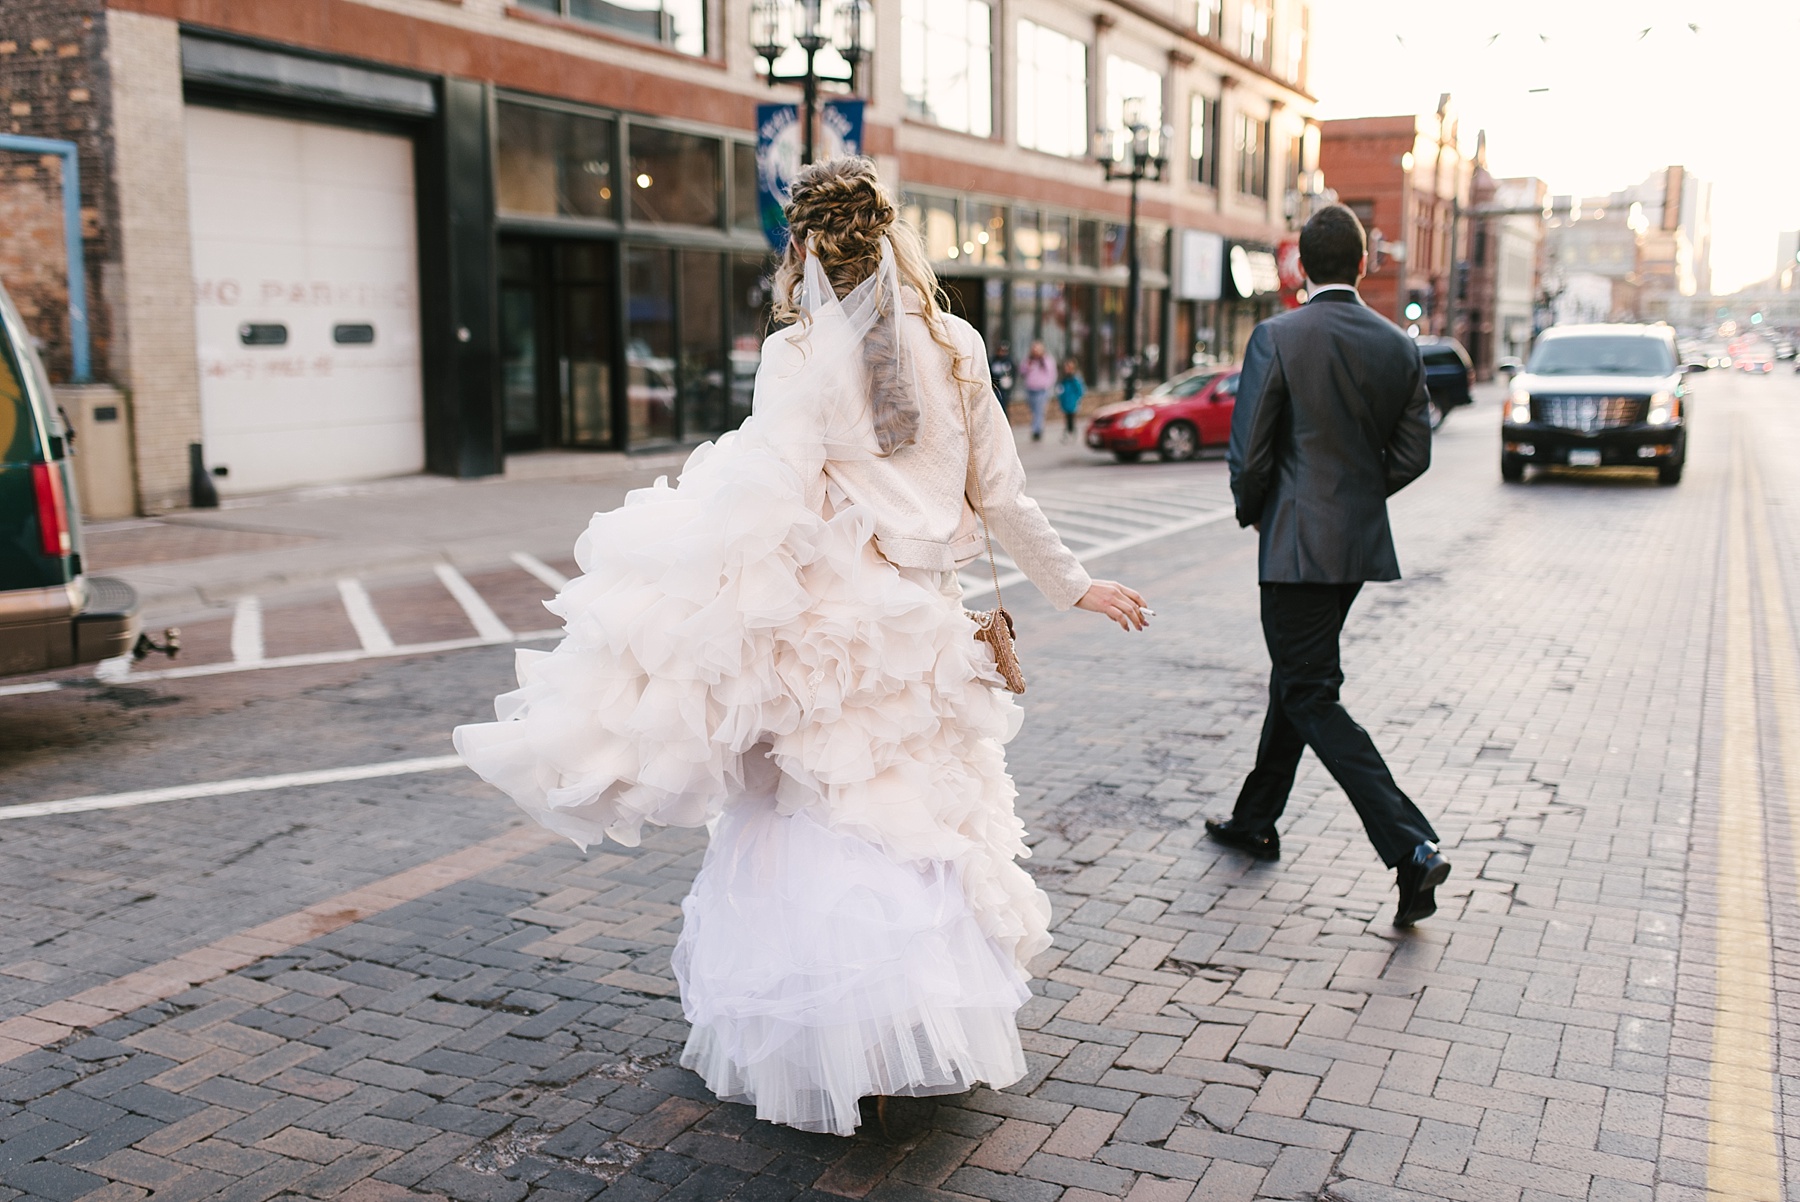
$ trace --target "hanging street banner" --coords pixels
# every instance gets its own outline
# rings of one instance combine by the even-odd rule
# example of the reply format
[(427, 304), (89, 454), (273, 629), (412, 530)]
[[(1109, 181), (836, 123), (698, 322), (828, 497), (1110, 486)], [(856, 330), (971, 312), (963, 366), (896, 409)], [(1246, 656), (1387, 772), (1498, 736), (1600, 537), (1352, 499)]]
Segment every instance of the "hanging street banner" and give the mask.
[[(783, 215), (792, 180), (801, 166), (803, 136), (797, 106), (792, 104), (758, 105), (756, 158), (758, 185), (758, 205), (763, 229), (772, 249), (778, 253), (785, 250), (788, 235)], [(831, 100), (823, 104), (817, 132), (816, 158), (821, 159), (863, 153), (863, 100)]]

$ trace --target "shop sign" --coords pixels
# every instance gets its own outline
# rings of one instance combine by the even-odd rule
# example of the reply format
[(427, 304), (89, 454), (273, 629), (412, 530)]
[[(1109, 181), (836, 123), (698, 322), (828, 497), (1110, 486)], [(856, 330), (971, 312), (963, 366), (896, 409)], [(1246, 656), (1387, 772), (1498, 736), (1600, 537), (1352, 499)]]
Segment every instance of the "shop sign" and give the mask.
[[(779, 253), (785, 249), (788, 234), (783, 213), (793, 178), (800, 170), (804, 136), (796, 104), (766, 104), (757, 106), (757, 151), (758, 205), (763, 229), (772, 249)], [(831, 100), (822, 105), (817, 133), (816, 148), (818, 159), (861, 154), (863, 142), (863, 100)]]
[(1220, 299), (1225, 241), (1220, 234), (1199, 230), (1181, 230), (1179, 240), (1178, 269), (1175, 284), (1175, 296), (1177, 300), (1210, 301)]
[(1300, 260), (1298, 235), (1288, 235), (1278, 245), (1275, 254), (1283, 305), (1289, 308), (1298, 307), (1302, 302), (1302, 292), (1308, 283)]

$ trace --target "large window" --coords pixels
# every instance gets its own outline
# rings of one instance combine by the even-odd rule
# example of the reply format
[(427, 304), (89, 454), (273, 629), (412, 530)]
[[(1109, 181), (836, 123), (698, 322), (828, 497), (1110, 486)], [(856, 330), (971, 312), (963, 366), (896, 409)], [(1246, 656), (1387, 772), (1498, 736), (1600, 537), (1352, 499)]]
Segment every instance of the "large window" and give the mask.
[(1269, 187), (1268, 168), (1268, 121), (1240, 112), (1236, 125), (1237, 189), (1241, 194), (1267, 200)]
[(1212, 187), (1218, 185), (1219, 136), (1219, 100), (1195, 94), (1191, 99), (1189, 141), (1190, 178), (1195, 182)]
[(1244, 58), (1265, 66), (1269, 66), (1271, 22), (1270, 0), (1241, 0), (1239, 12), (1239, 53)]
[(616, 127), (612, 121), (501, 101), (497, 108), (498, 132), (496, 166), (497, 206), (503, 212), (548, 216), (615, 217), (617, 209)]
[(699, 56), (706, 53), (706, 0), (515, 0), (521, 8), (539, 11), (667, 45), (686, 53)]
[(639, 221), (706, 226), (719, 225), (721, 189), (719, 139), (634, 124), (630, 130), (630, 187), (632, 219)]
[(909, 116), (954, 130), (987, 138), (992, 132), (992, 62), (991, 7), (982, 0), (902, 0), (901, 82)]
[(1223, 0), (1199, 0), (1197, 7), (1197, 17), (1196, 26), (1199, 33), (1204, 36), (1216, 39), (1222, 36), (1223, 18)]
[(1303, 4), (1294, 16), (1294, 23), (1287, 36), (1287, 50), (1286, 77), (1298, 87), (1305, 88), (1308, 74), (1308, 54), (1310, 34), (1310, 10)]
[(1163, 123), (1162, 106), (1162, 77), (1156, 71), (1119, 56), (1108, 56), (1106, 68), (1107, 100), (1104, 125), (1114, 135), (1114, 157), (1123, 157), (1127, 117), (1155, 131), (1158, 138)]
[(1023, 19), (1018, 24), (1018, 77), (1017, 138), (1022, 147), (1069, 157), (1083, 157), (1089, 151), (1087, 125), (1088, 116), (1087, 47), (1083, 42)]

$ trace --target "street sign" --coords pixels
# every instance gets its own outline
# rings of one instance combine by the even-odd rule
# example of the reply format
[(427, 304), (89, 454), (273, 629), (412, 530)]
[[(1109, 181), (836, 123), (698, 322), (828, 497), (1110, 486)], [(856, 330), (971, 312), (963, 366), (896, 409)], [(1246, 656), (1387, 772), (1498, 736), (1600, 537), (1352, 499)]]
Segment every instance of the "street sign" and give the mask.
[[(770, 104), (757, 106), (757, 158), (758, 206), (763, 231), (772, 249), (779, 253), (785, 249), (788, 235), (783, 211), (788, 200), (791, 183), (801, 166), (803, 133), (796, 104)], [(831, 100), (821, 107), (818, 146), (820, 160), (863, 153), (863, 100)]]

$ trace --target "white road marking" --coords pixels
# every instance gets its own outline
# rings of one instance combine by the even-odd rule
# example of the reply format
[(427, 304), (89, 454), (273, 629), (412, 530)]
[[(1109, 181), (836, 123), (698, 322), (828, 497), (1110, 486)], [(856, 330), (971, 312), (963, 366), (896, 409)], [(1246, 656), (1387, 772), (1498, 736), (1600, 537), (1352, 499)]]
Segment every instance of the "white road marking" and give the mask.
[(21, 684), (0, 686), (0, 697), (32, 694), (57, 691), (63, 687), (63, 683), (59, 681), (39, 681)]
[[(1185, 520), (1145, 530), (1141, 533), (1075, 552), (1077, 560), (1085, 563), (1105, 555), (1147, 543), (1161, 538), (1199, 528), (1233, 516), (1235, 510), (1227, 508), (1200, 514)], [(996, 590), (992, 576), (985, 579), (965, 580), (963, 592), (965, 599), (983, 596)], [(1015, 571), (1001, 576), (999, 583), (1002, 589), (1023, 583), (1027, 580), (1023, 573)], [(972, 568), (964, 568), (965, 573), (973, 573)]]
[(231, 648), (233, 659), (238, 664), (253, 664), (262, 661), (265, 657), (262, 611), (260, 600), (257, 596), (247, 595), (238, 599), (234, 614), (231, 638)]
[(491, 642), (510, 642), (514, 634), (459, 571), (451, 565), (442, 563), (435, 566), (436, 575), (464, 611), (480, 637)]
[(513, 552), (510, 557), (511, 561), (548, 586), (560, 592), (568, 585), (568, 578), (531, 554), (523, 552)]
[(392, 651), (395, 646), (391, 636), (380, 619), (367, 592), (359, 581), (352, 577), (338, 580), (338, 588), (347, 615), (365, 651), (377, 654)]
[(0, 808), (0, 821), (126, 808), (172, 801), (208, 798), (297, 787), (341, 783), (446, 770), (463, 764), (459, 756), (446, 755), (347, 767), (87, 796)]

